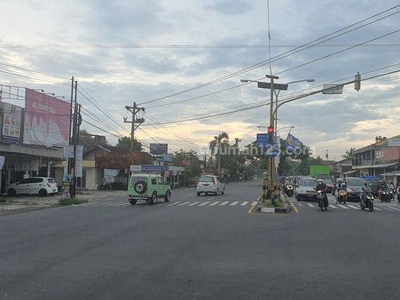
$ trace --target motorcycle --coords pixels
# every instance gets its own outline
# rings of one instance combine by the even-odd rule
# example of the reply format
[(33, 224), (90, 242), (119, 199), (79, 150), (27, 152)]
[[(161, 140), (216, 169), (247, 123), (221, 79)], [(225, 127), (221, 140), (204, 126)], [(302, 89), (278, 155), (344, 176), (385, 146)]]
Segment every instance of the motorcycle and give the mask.
[(373, 210), (373, 205), (374, 197), (372, 193), (366, 193), (361, 196), (362, 197), (364, 197), (364, 201), (363, 199), (360, 199), (360, 206), (362, 210), (366, 209), (367, 208), (371, 213)]
[(342, 189), (339, 189), (338, 192), (337, 199), (337, 203), (342, 204), (340, 203), (346, 204), (347, 197), (347, 193), (346, 190)]
[(324, 191), (320, 190), (317, 190), (316, 192), (318, 205), (321, 209), (321, 211), (327, 210), (328, 205), (328, 201), (325, 198), (325, 196)]
[(57, 188), (57, 193), (58, 195), (62, 195), (64, 193), (65, 187), (64, 185), (58, 185)]
[(385, 188), (381, 190), (380, 191), (380, 198), (381, 202), (389, 202), (394, 198), (393, 191), (389, 189)]
[(285, 193), (288, 195), (286, 196), (292, 197), (294, 193), (294, 189), (293, 185), (289, 184), (285, 186)]

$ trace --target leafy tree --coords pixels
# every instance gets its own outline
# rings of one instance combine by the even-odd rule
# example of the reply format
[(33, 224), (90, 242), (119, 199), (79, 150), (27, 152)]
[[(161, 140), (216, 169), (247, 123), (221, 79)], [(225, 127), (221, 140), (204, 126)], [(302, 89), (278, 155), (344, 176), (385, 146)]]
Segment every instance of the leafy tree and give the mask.
[(182, 184), (186, 186), (187, 185), (193, 183), (195, 177), (200, 175), (202, 172), (201, 166), (203, 162), (198, 158), (198, 153), (193, 150), (187, 151), (181, 149), (175, 152), (173, 158), (173, 165), (178, 166), (185, 166), (185, 170), (182, 175)]
[[(131, 139), (128, 137), (125, 137), (118, 139), (117, 145), (115, 146), (118, 151), (125, 152), (130, 152), (130, 147)], [(136, 151), (142, 151), (142, 144), (135, 139), (133, 141), (133, 150)]]

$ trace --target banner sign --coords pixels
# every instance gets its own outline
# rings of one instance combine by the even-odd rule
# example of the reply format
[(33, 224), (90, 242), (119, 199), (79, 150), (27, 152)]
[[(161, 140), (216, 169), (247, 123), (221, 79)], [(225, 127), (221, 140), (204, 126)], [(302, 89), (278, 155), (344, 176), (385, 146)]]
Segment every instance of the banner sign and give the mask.
[(70, 119), (70, 111), (71, 107), (70, 103), (44, 94), (30, 89), (26, 89), (25, 102), (25, 110), (23, 143), (27, 144), (44, 146), (48, 147), (69, 145)]
[(150, 143), (150, 153), (153, 154), (167, 154), (168, 152), (168, 144), (158, 144)]
[(289, 133), (285, 142), (284, 146), (287, 152), (288, 151), (293, 152), (297, 149), (301, 147), (303, 144), (302, 142), (291, 134)]

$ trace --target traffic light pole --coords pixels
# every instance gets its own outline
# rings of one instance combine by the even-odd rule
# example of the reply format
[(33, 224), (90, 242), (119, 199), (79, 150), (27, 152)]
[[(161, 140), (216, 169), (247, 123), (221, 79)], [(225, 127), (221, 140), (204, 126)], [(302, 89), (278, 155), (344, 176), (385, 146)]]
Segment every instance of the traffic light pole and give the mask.
[[(275, 206), (275, 184), (274, 175), (275, 177), (274, 170), (274, 158), (269, 156), (268, 161), (268, 178), (269, 176), (268, 185), (268, 193), (270, 197), (272, 206)], [(274, 79), (279, 79), (279, 77), (278, 76), (266, 75), (266, 77), (271, 79), (270, 94), (270, 121), (269, 130), (274, 127), (274, 110), (273, 106), (274, 100)], [(270, 143), (274, 143), (273, 139), (268, 141)], [(271, 136), (273, 137), (273, 133)]]

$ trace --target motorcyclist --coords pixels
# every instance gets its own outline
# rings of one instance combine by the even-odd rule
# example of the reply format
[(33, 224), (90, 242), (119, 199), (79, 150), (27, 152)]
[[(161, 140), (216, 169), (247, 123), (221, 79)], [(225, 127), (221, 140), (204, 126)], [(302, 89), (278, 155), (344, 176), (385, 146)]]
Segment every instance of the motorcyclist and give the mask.
[(371, 193), (371, 190), (367, 183), (366, 182), (362, 188), (361, 186), (362, 193), (361, 191), (360, 197), (360, 201), (361, 201), (363, 206), (366, 207), (368, 207), (368, 203), (366, 203), (366, 195), (369, 193)]
[(317, 185), (315, 189), (317, 191), (321, 190), (324, 196), (324, 201), (326, 205), (328, 203), (328, 199), (326, 194), (326, 190), (327, 186), (326, 185), (322, 180), (323, 179), (318, 179), (318, 181)]

